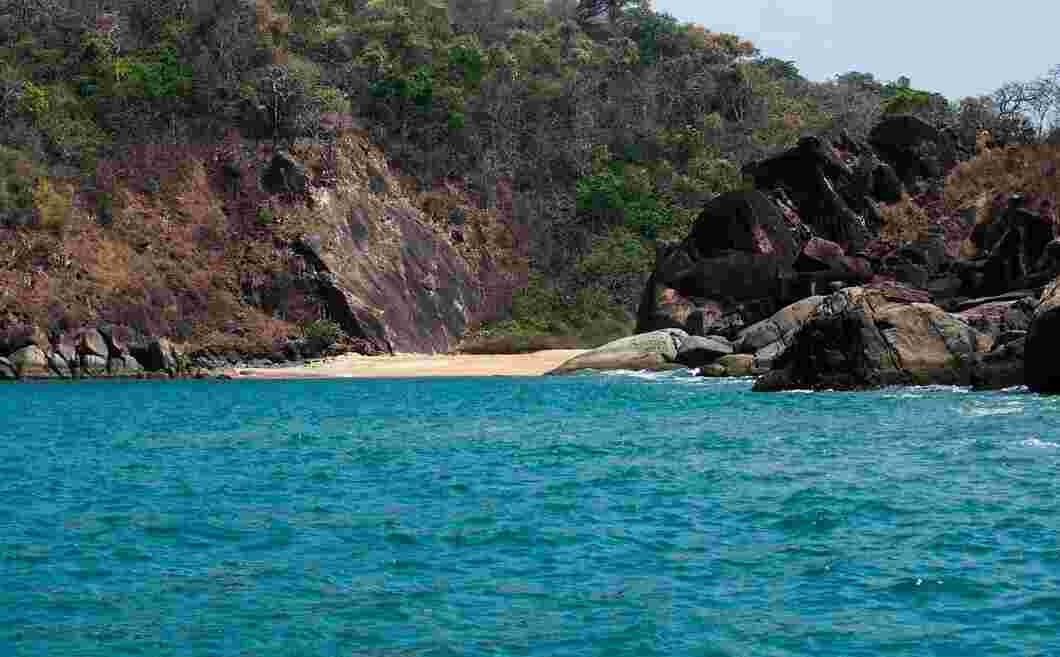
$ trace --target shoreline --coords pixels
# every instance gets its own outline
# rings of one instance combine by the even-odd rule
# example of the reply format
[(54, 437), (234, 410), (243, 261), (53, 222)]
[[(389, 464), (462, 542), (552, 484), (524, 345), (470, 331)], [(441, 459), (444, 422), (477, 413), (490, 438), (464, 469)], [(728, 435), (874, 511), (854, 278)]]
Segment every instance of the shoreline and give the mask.
[(269, 368), (227, 368), (216, 373), (235, 380), (244, 379), (270, 380), (277, 379), (389, 378), (508, 376), (540, 376), (555, 368), (567, 360), (586, 351), (577, 349), (548, 350), (522, 354), (477, 355), (463, 354), (418, 354), (402, 353), (391, 356), (365, 356), (349, 354), (321, 361), (312, 361), (304, 364)]

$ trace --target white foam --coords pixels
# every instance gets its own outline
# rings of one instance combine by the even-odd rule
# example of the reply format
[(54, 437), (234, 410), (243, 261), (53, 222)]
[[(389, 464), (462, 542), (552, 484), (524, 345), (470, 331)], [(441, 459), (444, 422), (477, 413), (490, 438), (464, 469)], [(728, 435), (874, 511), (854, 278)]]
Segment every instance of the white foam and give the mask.
[(1021, 441), (1020, 445), (1027, 448), (1046, 449), (1055, 449), (1060, 448), (1060, 444), (1055, 442), (1045, 441), (1038, 438), (1029, 438)]

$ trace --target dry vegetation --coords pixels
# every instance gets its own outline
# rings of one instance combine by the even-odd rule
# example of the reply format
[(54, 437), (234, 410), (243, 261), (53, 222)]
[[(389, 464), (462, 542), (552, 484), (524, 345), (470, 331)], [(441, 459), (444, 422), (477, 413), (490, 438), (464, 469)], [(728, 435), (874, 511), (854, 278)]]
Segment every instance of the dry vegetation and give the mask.
[(880, 209), (881, 222), (880, 237), (886, 240), (903, 241), (909, 241), (917, 239), (925, 234), (930, 223), (930, 216), (920, 205), (907, 195), (903, 195), (902, 199), (895, 204), (883, 205)]

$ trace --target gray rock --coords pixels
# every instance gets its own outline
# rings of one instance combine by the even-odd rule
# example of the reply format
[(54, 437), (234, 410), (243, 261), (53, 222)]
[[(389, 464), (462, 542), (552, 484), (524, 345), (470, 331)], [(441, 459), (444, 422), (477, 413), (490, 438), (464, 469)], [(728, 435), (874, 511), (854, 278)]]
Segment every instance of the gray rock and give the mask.
[(101, 333), (95, 329), (85, 329), (78, 333), (76, 339), (77, 352), (83, 356), (87, 355), (100, 357), (105, 360), (109, 357), (110, 351)]
[(0, 380), (7, 380), (16, 379), (17, 375), (13, 364), (6, 358), (0, 356)]
[(680, 368), (675, 362), (679, 345), (690, 336), (681, 329), (664, 329), (620, 339), (574, 357), (548, 373), (553, 375), (566, 374), (586, 369), (599, 370), (664, 370)]
[(733, 348), (730, 342), (723, 337), (715, 336), (702, 337), (698, 336), (688, 336), (682, 340), (675, 359), (677, 363), (690, 367), (700, 367), (714, 361), (723, 356), (733, 353)]
[(738, 351), (746, 353), (754, 353), (801, 327), (812, 315), (826, 296), (811, 296), (785, 307), (770, 317), (755, 324), (741, 331), (735, 343)]
[(108, 373), (112, 376), (135, 376), (143, 372), (143, 368), (139, 362), (133, 357), (128, 355), (123, 355), (118, 357), (109, 359), (108, 364)]
[(104, 357), (93, 354), (82, 354), (80, 357), (80, 372), (82, 376), (90, 377), (103, 376), (107, 375), (108, 364), (108, 360)]
[(56, 376), (63, 378), (71, 378), (76, 375), (76, 370), (70, 364), (60, 353), (53, 351), (46, 354), (48, 360), (49, 368), (53, 371)]

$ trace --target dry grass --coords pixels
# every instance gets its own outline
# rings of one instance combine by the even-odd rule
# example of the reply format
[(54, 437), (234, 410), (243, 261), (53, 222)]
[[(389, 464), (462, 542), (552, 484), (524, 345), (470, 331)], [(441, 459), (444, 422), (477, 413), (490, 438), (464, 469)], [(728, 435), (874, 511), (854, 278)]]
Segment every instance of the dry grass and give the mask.
[(926, 234), (930, 221), (930, 217), (926, 210), (907, 195), (903, 195), (903, 197), (898, 203), (880, 206), (881, 222), (880, 235), (883, 239), (901, 241), (909, 241), (917, 239)]
[(1060, 192), (1060, 145), (1021, 145), (986, 150), (971, 160), (961, 164), (948, 176), (945, 186), (944, 197), (947, 207), (954, 210), (981, 202), (982, 198), (1001, 192), (1018, 192), (1039, 194), (1055, 198)]

